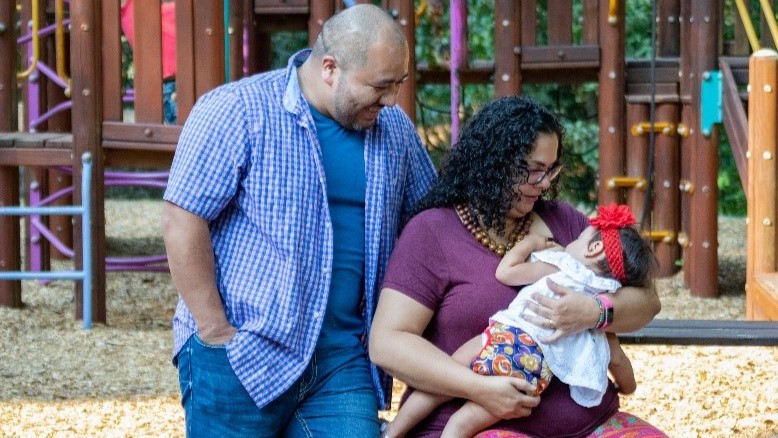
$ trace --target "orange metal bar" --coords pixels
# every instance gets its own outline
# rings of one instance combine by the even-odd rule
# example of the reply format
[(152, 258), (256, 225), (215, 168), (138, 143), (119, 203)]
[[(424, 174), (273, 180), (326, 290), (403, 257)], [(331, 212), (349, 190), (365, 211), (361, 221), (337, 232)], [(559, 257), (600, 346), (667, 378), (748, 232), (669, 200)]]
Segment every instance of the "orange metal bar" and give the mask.
[(64, 91), (65, 97), (71, 97), (71, 80), (66, 71), (65, 35), (64, 24), (64, 0), (55, 0), (55, 19), (56, 65), (57, 76), (69, 85), (67, 87)]
[(37, 67), (40, 56), (40, 39), (39, 35), (40, 21), (40, 15), (39, 13), (40, 9), (39, 0), (32, 0), (31, 6), (32, 8), (32, 32), (33, 56), (29, 66), (25, 71), (17, 73), (17, 79), (23, 79), (29, 76)]

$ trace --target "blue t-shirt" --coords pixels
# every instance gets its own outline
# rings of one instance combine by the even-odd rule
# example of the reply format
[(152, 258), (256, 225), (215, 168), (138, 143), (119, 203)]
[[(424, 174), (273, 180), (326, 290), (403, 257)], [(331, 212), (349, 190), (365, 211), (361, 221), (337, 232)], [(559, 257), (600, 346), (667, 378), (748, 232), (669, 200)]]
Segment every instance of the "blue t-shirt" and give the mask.
[(309, 105), (312, 114), (321, 148), (321, 156), (326, 178), (326, 192), (333, 229), (333, 263), (329, 297), (317, 348), (327, 348), (339, 346), (358, 346), (364, 330), (361, 307), (364, 291), (365, 231), (365, 203), (366, 183), (363, 132), (346, 129), (335, 121), (323, 115)]

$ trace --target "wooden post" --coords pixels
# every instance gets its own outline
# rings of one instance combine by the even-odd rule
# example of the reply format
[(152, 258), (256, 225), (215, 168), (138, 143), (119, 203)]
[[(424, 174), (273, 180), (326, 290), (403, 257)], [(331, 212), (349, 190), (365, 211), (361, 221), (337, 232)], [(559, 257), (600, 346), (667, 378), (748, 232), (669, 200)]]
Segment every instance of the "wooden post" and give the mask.
[[(749, 80), (750, 88), (749, 101), (748, 138), (749, 147), (747, 197), (748, 223), (746, 297), (747, 319), (769, 319), (778, 320), (778, 282), (775, 275), (777, 266), (776, 259), (776, 247), (778, 243), (778, 233), (776, 233), (777, 209), (776, 174), (778, 170), (776, 160), (778, 133), (778, 53), (767, 48), (756, 52), (751, 56), (749, 64)], [(765, 287), (765, 283), (771, 276), (771, 287)]]
[(681, 137), (681, 159), (679, 188), (680, 192), (681, 224), (680, 241), (683, 251), (684, 282), (687, 286), (690, 282), (691, 271), (689, 267), (694, 264), (693, 259), (695, 254), (689, 247), (689, 236), (691, 225), (691, 199), (693, 191), (690, 180), (690, 171), (691, 163), (694, 157), (694, 139), (691, 135), (699, 130), (699, 118), (695, 119), (694, 109), (692, 105), (692, 96), (695, 91), (693, 87), (692, 61), (695, 55), (692, 49), (692, 39), (694, 38), (690, 22), (691, 10), (691, 1), (681, 2), (681, 23), (679, 87), (682, 108), (681, 113), (681, 122), (689, 131), (689, 136)]
[[(133, 4), (133, 24), (135, 31), (135, 49), (133, 53), (135, 106), (135, 122), (140, 123), (162, 123), (163, 119), (162, 88), (162, 72), (161, 21), (160, 4), (158, 0), (136, 0)], [(215, 52), (210, 57), (216, 56)]]
[(521, 2), (510, 0), (495, 0), (494, 47), (495, 58), (494, 69), (494, 89), (495, 97), (501, 97), (518, 94), (521, 90), (521, 72), (520, 68), (521, 58), (521, 46), (523, 42), (521, 38)]
[(223, 1), (196, 2), (197, 6), (194, 10), (194, 57), (195, 63), (192, 71), (195, 77), (195, 100), (214, 88), (225, 83), (226, 78), (225, 71), (225, 52), (223, 40), (224, 32)]
[[(49, 217), (49, 226), (52, 233), (67, 246), (72, 247), (72, 220), (70, 216), (54, 216)], [(72, 187), (72, 179), (69, 174), (55, 169), (48, 169), (48, 193), (54, 193), (60, 190)], [(53, 81), (46, 81), (46, 94), (47, 110), (51, 110), (67, 100), (64, 90)], [(48, 132), (58, 132), (67, 133), (71, 132), (71, 119), (69, 111), (64, 111), (48, 119)], [(49, 65), (56, 65), (57, 49), (54, 38), (49, 37), (47, 41), (47, 47), (46, 51)], [(53, 246), (46, 242), (50, 256), (59, 259), (64, 259), (68, 258)], [(72, 196), (66, 196), (50, 204), (59, 206), (72, 205)], [(69, 60), (68, 39), (65, 38), (64, 53), (59, 55)]]
[(589, 45), (595, 45), (599, 44), (599, 27), (598, 4), (598, 0), (584, 0), (583, 11), (582, 40), (582, 44)]
[(600, 143), (599, 158), (599, 178), (598, 199), (601, 204), (622, 203), (623, 199), (617, 191), (608, 190), (606, 182), (609, 178), (622, 175), (624, 170), (624, 148), (626, 132), (625, 125), (625, 90), (626, 86), (625, 71), (625, 0), (618, 0), (615, 21), (610, 22), (608, 17), (610, 2), (606, 0), (600, 0), (600, 39), (601, 61), (598, 79), (600, 96), (598, 102), (599, 139)]
[[(632, 102), (627, 97), (626, 129), (627, 133), (626, 137), (625, 164), (626, 171), (623, 176), (647, 179), (647, 172), (649, 144), (649, 134), (648, 130), (641, 134), (632, 133), (632, 127), (641, 123), (648, 123), (650, 118), (649, 111), (649, 105), (644, 102)], [(647, 186), (647, 181), (641, 188), (635, 187), (622, 189), (626, 196), (626, 201), (638, 221), (642, 218)]]
[[(22, 130), (26, 131), (31, 128), (31, 118), (36, 118), (46, 112), (47, 102), (45, 91), (45, 85), (48, 81), (47, 77), (38, 71), (33, 71), (30, 75), (21, 80), (20, 86), (23, 101)], [(21, 182), (21, 188), (20, 199), (28, 196), (29, 188), (33, 185), (37, 186), (42, 198), (48, 196), (48, 174), (44, 168), (38, 167), (26, 167), (24, 171), (24, 176)], [(38, 23), (45, 23), (46, 16), (45, 3), (41, 1), (39, 11), (33, 11), (32, 0), (24, 0), (20, 2), (21, 9), (20, 14), (21, 34), (26, 35), (32, 32), (27, 23), (31, 23), (37, 12)], [(41, 243), (40, 260), (40, 269), (45, 270), (50, 270), (50, 251), (45, 241)], [(17, 47), (21, 55), (23, 70), (29, 66), (28, 60), (32, 55), (32, 43)], [(23, 253), (28, 255), (23, 269), (29, 270), (31, 265), (30, 254), (30, 237), (23, 242)], [(47, 51), (46, 38), (40, 37), (39, 58), (41, 62), (47, 61)], [(32, 231), (30, 217), (21, 217), (23, 226), (29, 237)], [(48, 228), (51, 216), (41, 216), (40, 221)], [(47, 130), (48, 123), (43, 123), (37, 128), (38, 132)]]
[(415, 91), (417, 86), (416, 71), (416, 63), (415, 48), (416, 44), (415, 33), (415, 21), (413, 4), (413, 0), (391, 0), (387, 2), (389, 11), (395, 18), (398, 24), (402, 30), (408, 43), (409, 54), (408, 75), (407, 79), (400, 89), (397, 99), (397, 103), (415, 124), (416, 119), (416, 110)]
[(189, 75), (177, 74), (176, 81), (177, 124), (183, 124), (191, 111), (196, 99), (195, 83), (194, 34), (194, 11), (193, 0), (176, 0), (176, 72), (189, 72)]
[(319, 1), (315, 2), (311, 2), (308, 24), (308, 43), (309, 47), (313, 47), (322, 29), (324, 22), (332, 16), (335, 12), (335, 2), (331, 0)]
[[(675, 131), (671, 135), (657, 134), (654, 151), (654, 172), (653, 189), (654, 199), (653, 203), (652, 230), (672, 233), (665, 239), (654, 240), (654, 251), (659, 264), (657, 277), (668, 277), (679, 271), (676, 262), (680, 255), (680, 250), (677, 240), (680, 216), (679, 175), (680, 149), (678, 136)], [(679, 107), (676, 101), (656, 103), (656, 119), (678, 126), (679, 118)]]
[(677, 56), (680, 52), (680, 24), (679, 20), (680, 8), (679, 0), (657, 0), (657, 56)]
[[(16, 132), (18, 123), (16, 97), (17, 82), (16, 77), (16, 56), (17, 50), (15, 32), (16, 2), (6, 1), (0, 3), (0, 25), (5, 28), (0, 33), (0, 67), (0, 132)], [(20, 223), (18, 217), (4, 216), (0, 218), (0, 252), (0, 270), (7, 271), (17, 271), (21, 268), (20, 245)], [(19, 172), (17, 167), (0, 167), (0, 205), (5, 206), (18, 205), (19, 199)], [(0, 281), (0, 306), (17, 308), (22, 306), (21, 293), (21, 281)]]
[(230, 74), (229, 81), (235, 81), (241, 79), (244, 75), (244, 60), (243, 53), (244, 31), (244, 9), (241, 2), (231, 1), (229, 4), (229, 26), (227, 30), (227, 35), (229, 39), (229, 44)]
[(268, 33), (260, 33), (258, 29), (256, 15), (253, 8), (254, 4), (250, 0), (242, 2), (244, 10), (243, 14), (244, 18), (244, 27), (246, 34), (247, 70), (249, 76), (261, 71), (269, 70), (272, 47), (270, 43), (270, 37)]
[[(94, 322), (106, 322), (105, 239), (104, 184), (104, 158), (101, 147), (103, 94), (102, 81), (102, 61), (101, 38), (102, 30), (100, 24), (102, 0), (80, 0), (71, 3), (71, 48), (72, 94), (72, 119), (78, 121), (73, 127), (74, 158), (73, 162), (74, 202), (78, 204), (82, 203), (80, 157), (87, 152), (92, 155), (92, 199), (84, 201), (91, 203), (92, 219), (92, 279), (86, 279), (92, 283), (92, 314)], [(75, 263), (77, 270), (83, 269), (82, 262), (82, 237), (80, 217), (75, 217), (74, 231)], [(83, 318), (82, 300), (83, 288), (82, 283), (76, 283), (76, 318)]]
[(102, 29), (101, 41), (102, 47), (102, 63), (101, 70), (103, 91), (103, 120), (112, 121), (123, 121), (122, 82), (122, 61), (120, 11), (120, 0), (103, 0), (101, 21)]
[(718, 297), (718, 242), (717, 238), (718, 224), (718, 147), (719, 143), (718, 126), (714, 125), (708, 133), (703, 133), (701, 127), (701, 85), (705, 72), (716, 69), (718, 65), (717, 61), (719, 4), (718, 0), (692, 0), (691, 29), (692, 40), (691, 45), (692, 64), (691, 79), (691, 106), (693, 114), (692, 119), (695, 129), (690, 136), (693, 140), (694, 155), (690, 165), (690, 180), (694, 188), (691, 198), (689, 241), (689, 251), (695, 254), (689, 267), (689, 286), (691, 295), (701, 297)]

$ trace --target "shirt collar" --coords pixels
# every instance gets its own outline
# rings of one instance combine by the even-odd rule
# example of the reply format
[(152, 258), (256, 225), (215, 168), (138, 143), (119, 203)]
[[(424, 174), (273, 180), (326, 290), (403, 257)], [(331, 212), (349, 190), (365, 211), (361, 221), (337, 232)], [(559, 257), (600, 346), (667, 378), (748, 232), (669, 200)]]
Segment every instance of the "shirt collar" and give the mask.
[(302, 96), (298, 79), (297, 70), (307, 59), (312, 51), (311, 49), (304, 49), (291, 56), (288, 62), (287, 69), (287, 80), (283, 100), (283, 106), (288, 111), (296, 114), (299, 112), (298, 105)]

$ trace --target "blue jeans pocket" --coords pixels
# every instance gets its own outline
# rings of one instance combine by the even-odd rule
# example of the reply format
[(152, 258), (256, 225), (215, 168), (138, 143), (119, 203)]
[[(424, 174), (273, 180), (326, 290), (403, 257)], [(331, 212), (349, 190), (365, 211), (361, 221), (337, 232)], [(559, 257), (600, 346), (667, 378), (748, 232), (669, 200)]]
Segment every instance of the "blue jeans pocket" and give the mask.
[(195, 342), (197, 342), (201, 346), (206, 348), (219, 349), (225, 349), (226, 351), (226, 344), (211, 344), (203, 340), (202, 339), (198, 333), (195, 333), (192, 337)]
[(257, 407), (234, 372), (228, 359), (225, 345), (213, 345), (202, 341), (196, 333), (186, 343), (178, 355), (179, 380), (186, 419), (187, 437), (199, 437), (228, 436), (232, 437), (253, 436), (250, 432), (257, 430)]

